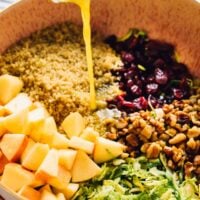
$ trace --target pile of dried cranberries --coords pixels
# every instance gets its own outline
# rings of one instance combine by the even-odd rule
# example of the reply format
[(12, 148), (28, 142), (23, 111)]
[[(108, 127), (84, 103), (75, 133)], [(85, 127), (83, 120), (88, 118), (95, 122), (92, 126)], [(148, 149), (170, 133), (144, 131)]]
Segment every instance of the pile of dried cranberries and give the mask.
[(191, 88), (192, 80), (187, 68), (184, 64), (178, 62), (176, 56), (173, 46), (167, 43), (149, 39), (144, 31), (132, 30), (124, 37), (119, 39), (115, 36), (111, 36), (105, 40), (121, 57), (123, 64), (122, 68), (116, 71), (113, 71), (113, 75), (119, 77), (119, 86), (123, 93), (124, 94), (118, 96), (114, 99), (108, 101), (109, 108), (116, 107), (121, 111), (132, 112), (149, 108), (157, 108), (166, 103), (171, 103), (175, 99), (179, 100), (190, 97), (192, 91)]

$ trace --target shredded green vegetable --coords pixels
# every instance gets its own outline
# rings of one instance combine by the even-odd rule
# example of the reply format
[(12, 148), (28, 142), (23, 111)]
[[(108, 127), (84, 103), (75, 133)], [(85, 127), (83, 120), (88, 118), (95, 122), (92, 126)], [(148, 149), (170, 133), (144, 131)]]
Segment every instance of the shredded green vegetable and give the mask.
[(90, 181), (86, 183), (81, 184), (80, 188), (72, 200), (84, 200), (88, 199), (95, 200), (200, 200), (200, 193), (199, 188), (196, 184), (195, 178), (193, 178), (182, 181), (179, 174), (170, 171), (166, 166), (166, 161), (164, 157), (157, 159), (149, 161), (144, 157), (135, 158), (127, 158), (126, 160), (118, 159), (111, 162), (107, 163), (102, 166), (102, 172), (99, 176), (94, 178)]

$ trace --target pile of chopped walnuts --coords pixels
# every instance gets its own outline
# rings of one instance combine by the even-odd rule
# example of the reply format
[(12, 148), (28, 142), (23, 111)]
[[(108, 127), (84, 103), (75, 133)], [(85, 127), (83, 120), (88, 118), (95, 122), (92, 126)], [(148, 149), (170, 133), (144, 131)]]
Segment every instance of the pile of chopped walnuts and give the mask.
[(144, 154), (149, 158), (157, 158), (161, 152), (167, 156), (167, 165), (174, 170), (184, 167), (185, 175), (189, 176), (193, 173), (200, 177), (200, 89), (198, 89), (195, 95), (191, 96), (190, 99), (178, 101), (176, 100), (171, 104), (165, 105), (161, 108), (150, 111), (142, 111), (134, 113), (128, 116), (125, 113), (122, 118), (116, 119), (107, 119), (105, 122), (108, 132), (106, 133), (106, 137), (113, 140), (119, 141), (127, 146), (127, 152), (134, 157)]

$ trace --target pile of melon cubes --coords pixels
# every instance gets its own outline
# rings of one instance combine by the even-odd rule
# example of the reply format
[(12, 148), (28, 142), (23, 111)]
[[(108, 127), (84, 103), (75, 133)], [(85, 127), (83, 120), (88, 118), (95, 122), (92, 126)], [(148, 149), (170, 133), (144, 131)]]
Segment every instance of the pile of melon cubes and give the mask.
[(49, 115), (44, 106), (38, 102), (33, 102), (26, 93), (20, 93), (24, 83), (17, 77), (6, 74), (0, 77), (0, 177), (0, 185), (25, 199), (34, 200), (56, 200), (71, 199), (79, 187), (79, 183), (90, 179), (98, 175), (102, 171), (98, 164), (108, 161), (117, 157), (123, 153), (124, 147), (122, 144), (100, 137), (98, 133), (89, 127), (85, 127), (84, 118), (77, 112), (71, 114), (65, 118), (61, 126), (66, 134), (59, 133), (53, 117)]

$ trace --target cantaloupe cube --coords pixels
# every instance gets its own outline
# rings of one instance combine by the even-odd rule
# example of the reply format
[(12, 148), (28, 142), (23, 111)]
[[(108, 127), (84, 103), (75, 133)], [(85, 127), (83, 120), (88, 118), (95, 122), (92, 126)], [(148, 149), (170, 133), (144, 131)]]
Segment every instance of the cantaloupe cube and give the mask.
[(63, 193), (59, 193), (56, 195), (57, 199), (58, 200), (66, 200), (65, 195)]
[(18, 194), (24, 198), (26, 198), (28, 200), (40, 200), (41, 196), (40, 192), (31, 187), (26, 185), (27, 186), (23, 186), (19, 191)]
[(5, 107), (5, 106), (0, 105), (0, 117), (5, 116), (9, 114), (9, 112)]
[(17, 112), (25, 109), (29, 109), (31, 107), (32, 103), (31, 99), (30, 98), (26, 93), (19, 93), (19, 94), (6, 104), (5, 107), (9, 113), (15, 113)]
[(69, 144), (69, 139), (66, 138), (66, 136), (58, 132), (55, 132), (53, 138), (52, 142), (50, 146), (57, 149), (64, 149), (68, 148)]
[(40, 187), (45, 185), (45, 181), (40, 179), (38, 177), (37, 178), (35, 174), (33, 181), (28, 185), (34, 188)]
[(48, 181), (48, 183), (52, 186), (56, 188), (61, 189), (65, 188), (69, 182), (71, 178), (71, 176), (70, 172), (63, 167), (59, 165), (58, 171), (58, 175), (55, 177), (50, 178)]
[(42, 128), (41, 133), (40, 142), (45, 143), (51, 145), (53, 141), (54, 135), (57, 131), (57, 126), (54, 118), (53, 117), (49, 117), (47, 118), (46, 118), (44, 122), (43, 129)]
[(123, 153), (124, 149), (124, 145), (121, 144), (117, 142), (113, 141), (107, 139), (102, 137), (98, 137), (95, 143), (95, 146), (93, 156), (95, 162), (98, 163), (102, 163), (113, 159), (119, 156)]
[(71, 199), (78, 190), (79, 188), (79, 184), (73, 183), (69, 183), (63, 191), (63, 192), (67, 199)]
[(85, 127), (85, 123), (84, 118), (77, 112), (73, 112), (75, 113), (70, 113), (64, 120), (61, 125), (63, 129), (66, 133), (69, 138), (71, 138), (73, 136), (79, 136)]
[(30, 106), (30, 111), (40, 108), (42, 108), (44, 110), (45, 116), (45, 117), (49, 117), (50, 115), (45, 106), (42, 102), (36, 101), (34, 102), (33, 103), (31, 107)]
[(47, 144), (35, 143), (29, 150), (29, 151), (21, 160), (21, 162), (22, 166), (30, 170), (35, 171), (37, 170), (48, 153), (49, 151), (49, 146)]
[(57, 189), (54, 189), (57, 194), (64, 194), (65, 198), (67, 199), (71, 199), (75, 194), (78, 190), (79, 188), (79, 184), (77, 183), (69, 183), (66, 187), (61, 190)]
[(8, 160), (2, 152), (0, 149), (0, 175), (3, 173), (5, 166), (9, 161)]
[(39, 191), (41, 193), (45, 190), (50, 191), (48, 192), (52, 192), (51, 186), (48, 184), (46, 184), (40, 188)]
[(25, 131), (26, 126), (28, 117), (28, 109), (24, 109), (12, 114), (5, 117), (4, 118), (2, 122), (5, 129), (12, 133), (24, 133)]
[(35, 132), (37, 132), (40, 127), (43, 126), (44, 121), (46, 117), (45, 110), (44, 108), (38, 108), (33, 110), (28, 113), (28, 117), (26, 129), (26, 134), (28, 135), (35, 134)]
[(56, 196), (51, 192), (47, 190), (44, 190), (41, 194), (41, 199), (39, 200), (57, 200)]
[(85, 128), (80, 136), (82, 138), (89, 141), (94, 142), (96, 141), (97, 137), (99, 137), (99, 133), (92, 128), (90, 127), (86, 127), (88, 128)]
[(76, 136), (72, 136), (72, 137), (69, 141), (69, 147), (76, 149), (82, 150), (89, 154), (92, 154), (94, 149), (94, 143), (81, 138)]
[(5, 104), (7, 103), (19, 93), (23, 86), (23, 84), (21, 80), (17, 77), (6, 74), (0, 76), (0, 103), (4, 105)]
[(21, 153), (21, 158), (20, 159), (22, 163), (22, 159), (23, 161), (26, 156), (27, 158), (27, 155), (32, 147), (33, 147), (35, 143), (32, 139), (28, 137), (28, 141), (26, 146), (22, 154)]
[(0, 117), (0, 138), (7, 132), (6, 128), (4, 126), (4, 117)]
[(0, 148), (3, 153), (9, 161), (17, 161), (20, 157), (26, 146), (28, 142), (26, 135), (20, 134), (5, 134), (2, 139), (0, 143)]
[(58, 165), (59, 167), (58, 160), (58, 152), (56, 150), (52, 149), (51, 149), (46, 156), (36, 172), (36, 178), (43, 180), (47, 182), (48, 182), (49, 179), (53, 177), (57, 177), (58, 173)]
[(101, 169), (87, 154), (83, 151), (79, 150), (77, 153), (76, 158), (73, 165), (71, 172), (72, 176), (72, 182), (80, 182), (88, 180), (94, 177), (99, 174), (100, 174), (101, 170)]
[(23, 168), (22, 167), (20, 164), (12, 163), (8, 163), (5, 167), (0, 183), (6, 187), (7, 187), (12, 190), (16, 192), (20, 190), (23, 186), (28, 185), (32, 182), (34, 178), (34, 174), (31, 172)]
[(72, 167), (75, 160), (75, 159), (77, 152), (76, 150), (68, 149), (62, 149), (64, 150), (60, 150), (58, 151), (59, 159), (59, 164), (66, 168), (66, 169), (71, 170)]

